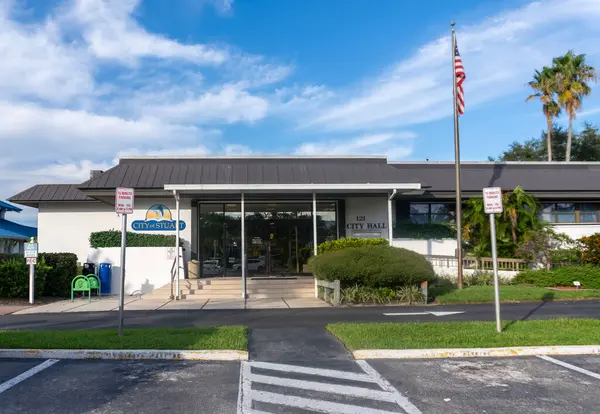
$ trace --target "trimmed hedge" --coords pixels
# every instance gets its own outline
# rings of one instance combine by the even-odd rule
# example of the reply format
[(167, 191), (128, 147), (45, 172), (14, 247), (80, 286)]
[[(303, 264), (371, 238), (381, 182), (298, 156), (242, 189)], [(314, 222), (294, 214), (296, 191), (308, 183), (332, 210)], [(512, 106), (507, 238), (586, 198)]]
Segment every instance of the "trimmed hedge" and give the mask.
[(420, 224), (409, 222), (402, 222), (397, 224), (394, 230), (394, 237), (422, 240), (427, 240), (452, 239), (456, 238), (456, 228), (447, 223), (434, 223)]
[(70, 297), (71, 285), (73, 278), (78, 274), (78, 257), (73, 253), (40, 253), (39, 258), (43, 260), (50, 268), (47, 275), (44, 292), (44, 296), (49, 296)]
[(366, 246), (327, 252), (312, 258), (311, 264), (315, 277), (329, 281), (340, 280), (341, 286), (346, 287), (357, 285), (379, 288), (383, 287), (396, 288), (401, 286), (412, 285), (425, 281), (429, 282), (435, 280), (436, 276), (431, 264), (421, 255), (415, 252), (405, 249), (386, 246)]
[(16, 254), (0, 253), (0, 262), (2, 262), (10, 260), (22, 258), (24, 257), (23, 254)]
[[(171, 247), (175, 246), (176, 240), (176, 235), (147, 234), (143, 233), (127, 232), (127, 247)], [(92, 232), (89, 239), (91, 248), (100, 248), (121, 247), (121, 231), (115, 230)]]
[(330, 241), (319, 244), (317, 247), (318, 254), (350, 248), (372, 246), (379, 246), (381, 245), (388, 246), (389, 244), (388, 240), (384, 238), (362, 239), (363, 238), (343, 238), (339, 239)]
[[(29, 267), (25, 262), (25, 258), (22, 257), (0, 262), (0, 297), (11, 298), (16, 298), (20, 297), (24, 298), (28, 297), (29, 287)], [(36, 265), (35, 278), (35, 297), (43, 296), (46, 280), (50, 267), (46, 265), (42, 258)]]
[(580, 281), (582, 288), (593, 289), (600, 289), (600, 266), (588, 265), (578, 265), (558, 268), (554, 268), (550, 270), (529, 270), (521, 271), (513, 280), (513, 284), (529, 284), (541, 287), (553, 287), (568, 286), (573, 287), (573, 281)]

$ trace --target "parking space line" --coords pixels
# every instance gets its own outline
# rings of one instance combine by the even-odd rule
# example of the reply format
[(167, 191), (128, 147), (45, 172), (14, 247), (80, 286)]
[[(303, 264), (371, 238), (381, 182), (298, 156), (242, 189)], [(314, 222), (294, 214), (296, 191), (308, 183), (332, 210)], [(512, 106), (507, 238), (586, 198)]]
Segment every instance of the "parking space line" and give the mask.
[(278, 364), (266, 362), (260, 362), (252, 362), (252, 367), (262, 369), (304, 374), (329, 377), (364, 382), (375, 382), (370, 376), (363, 374), (341, 371), (331, 370), (327, 369), (313, 368), (291, 365)]
[(299, 380), (287, 378), (280, 378), (254, 374), (252, 377), (252, 382), (298, 389), (313, 391), (318, 391), (350, 396), (373, 399), (395, 403), (396, 401), (396, 396), (389, 392), (381, 391), (359, 387), (342, 385), (337, 384), (333, 385), (325, 384), (318, 382)]
[(548, 356), (538, 356), (538, 358), (542, 359), (547, 361), (564, 367), (581, 373), (600, 380), (600, 374), (596, 373), (574, 365), (568, 363)]
[(15, 377), (1, 384), (0, 385), (0, 394), (7, 390), (23, 381), (27, 379), (60, 361), (56, 359), (49, 359), (39, 364)]
[(347, 414), (396, 414), (395, 412), (339, 403), (333, 402), (280, 394), (264, 391), (253, 390), (251, 395), (253, 400), (271, 404), (282, 405), (298, 408), (305, 410), (311, 410), (323, 413), (334, 414), (332, 413)]
[(408, 400), (408, 398), (401, 393), (388, 381), (365, 360), (357, 360), (356, 362), (362, 369), (365, 373), (375, 379), (378, 385), (383, 389), (391, 393), (395, 396), (396, 402), (406, 413), (411, 414), (422, 414), (420, 410)]

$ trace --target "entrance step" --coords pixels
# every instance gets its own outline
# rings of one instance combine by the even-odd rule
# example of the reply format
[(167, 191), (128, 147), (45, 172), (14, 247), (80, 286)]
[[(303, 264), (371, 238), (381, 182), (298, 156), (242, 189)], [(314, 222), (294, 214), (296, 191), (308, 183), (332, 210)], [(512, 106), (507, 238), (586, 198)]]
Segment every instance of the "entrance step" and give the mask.
[[(314, 298), (314, 279), (310, 277), (282, 278), (273, 277), (249, 278), (246, 282), (248, 298), (258, 298), (262, 299), (279, 298)], [(179, 279), (179, 288), (181, 296), (187, 300), (226, 299), (240, 299), (242, 294), (241, 278), (237, 277), (229, 278), (195, 279)], [(151, 294), (146, 295), (147, 298), (166, 299), (171, 295), (171, 285), (170, 283), (154, 290)], [(173, 294), (176, 294), (175, 286), (173, 286)]]

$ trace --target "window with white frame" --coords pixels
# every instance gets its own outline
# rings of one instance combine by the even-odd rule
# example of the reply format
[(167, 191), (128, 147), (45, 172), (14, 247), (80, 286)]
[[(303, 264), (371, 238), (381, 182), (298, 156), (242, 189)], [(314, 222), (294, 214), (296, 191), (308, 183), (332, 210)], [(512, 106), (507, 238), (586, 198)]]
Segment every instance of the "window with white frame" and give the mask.
[(410, 219), (412, 223), (419, 224), (442, 223), (447, 223), (453, 220), (455, 211), (454, 204), (448, 203), (410, 203)]
[(579, 223), (583, 224), (588, 223), (600, 223), (600, 203), (580, 203), (559, 202), (555, 203), (541, 203), (540, 218), (547, 222), (561, 224), (572, 224)]

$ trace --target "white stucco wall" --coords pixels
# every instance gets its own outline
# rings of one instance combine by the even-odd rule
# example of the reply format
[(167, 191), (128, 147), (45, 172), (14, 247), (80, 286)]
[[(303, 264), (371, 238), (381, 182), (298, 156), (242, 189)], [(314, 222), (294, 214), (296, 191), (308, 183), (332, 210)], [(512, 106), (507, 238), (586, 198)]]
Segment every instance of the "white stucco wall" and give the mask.
[(392, 241), (392, 246), (395, 247), (408, 249), (424, 255), (430, 255), (455, 256), (456, 248), (457, 245), (456, 240), (452, 239), (429, 240), (407, 239), (397, 238)]
[[(346, 232), (345, 237), (370, 237), (368, 238), (379, 237), (388, 238), (388, 201), (387, 197), (351, 197), (346, 199), (346, 218)], [(375, 225), (383, 228), (369, 228)], [(359, 217), (364, 219), (364, 221), (359, 220)], [(395, 217), (393, 212), (392, 217)]]
[(578, 239), (582, 237), (589, 236), (596, 233), (600, 233), (600, 225), (590, 224), (554, 224), (553, 227), (555, 231), (566, 234), (573, 239)]
[[(167, 284), (171, 281), (170, 277), (173, 261), (168, 258), (168, 248), (164, 247), (131, 247), (127, 248), (125, 280), (125, 294), (141, 293), (144, 294), (148, 293)], [(87, 261), (98, 263), (112, 263), (111, 294), (120, 294), (121, 258), (121, 248), (108, 248), (88, 249)]]
[[(81, 263), (86, 262), (88, 257), (89, 243), (89, 237), (91, 232), (110, 230), (121, 230), (121, 219), (114, 211), (114, 207), (100, 202), (69, 202), (67, 203), (43, 203), (39, 206), (38, 217), (38, 235), (40, 252), (71, 252), (76, 254)], [(133, 231), (130, 224), (135, 220), (144, 220), (147, 209), (154, 204), (164, 204), (170, 209), (175, 219), (175, 202), (173, 198), (146, 198), (138, 197), (135, 201), (135, 208), (134, 213), (128, 217), (128, 231)], [(186, 222), (186, 228), (180, 232), (180, 237), (184, 240), (185, 260), (189, 258), (192, 222), (191, 217), (191, 204), (189, 199), (182, 198), (180, 202), (180, 219)], [(150, 231), (142, 233), (175, 234), (175, 231)]]

